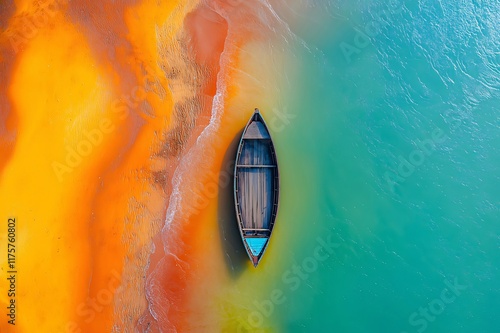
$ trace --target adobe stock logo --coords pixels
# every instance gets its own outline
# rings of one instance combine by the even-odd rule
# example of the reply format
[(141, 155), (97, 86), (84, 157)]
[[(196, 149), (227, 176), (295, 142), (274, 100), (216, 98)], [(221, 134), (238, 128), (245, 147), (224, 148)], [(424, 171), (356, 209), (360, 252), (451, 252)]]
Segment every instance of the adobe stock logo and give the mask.
[(273, 133), (279, 133), (283, 131), (287, 126), (291, 124), (293, 120), (297, 117), (297, 115), (289, 112), (288, 107), (284, 106), (286, 107), (280, 108), (272, 108), (271, 112), (271, 116), (269, 122), (267, 122), (268, 127), (270, 128)]
[[(456, 277), (453, 282), (453, 283), (448, 280), (444, 280), (445, 288), (441, 292), (439, 296), (428, 303), (426, 307), (419, 307), (418, 311), (413, 312), (409, 317), (408, 321), (411, 326), (415, 327), (418, 333), (423, 333), (428, 327), (430, 323), (434, 322), (439, 315), (443, 313), (447, 306), (453, 303), (457, 297), (461, 295), (461, 292), (467, 289), (467, 285), (460, 285)], [(410, 332), (403, 331), (400, 333), (408, 333)]]
[(101, 143), (105, 134), (111, 133), (115, 127), (109, 119), (103, 119), (99, 122), (99, 126), (89, 131), (84, 131), (84, 135), (85, 139), (83, 139), (76, 145), (76, 149), (68, 146), (65, 147), (67, 154), (66, 153), (65, 164), (57, 161), (53, 161), (52, 166), (57, 178), (61, 182), (65, 173), (69, 173), (81, 164), (84, 157), (88, 156), (92, 153), (93, 149)]
[[(95, 297), (89, 297), (83, 302), (78, 305), (76, 309), (76, 313), (81, 321), (87, 324), (93, 321), (97, 315), (103, 311), (105, 307), (109, 306), (113, 303), (114, 295), (121, 282), (121, 277), (117, 271), (113, 270), (111, 273), (111, 277), (106, 286), (98, 291)], [(76, 321), (69, 321), (61, 333), (83, 333), (81, 328)]]
[(35, 12), (31, 15), (22, 14), (14, 16), (11, 23), (11, 27), (4, 32), (8, 38), (13, 49), (16, 54), (31, 40), (35, 38), (43, 28), (47, 27), (54, 18), (64, 7), (71, 0), (40, 0), (36, 2)]
[(393, 20), (394, 17), (403, 11), (404, 4), (403, 0), (389, 0), (388, 3), (389, 9), (382, 10), (373, 15), (374, 19), (370, 20), (363, 28), (364, 29), (354, 28), (356, 32), (351, 43), (345, 42), (340, 42), (339, 47), (347, 63), (351, 63), (353, 61), (353, 57), (360, 54), (361, 50), (369, 46), (372, 41), (371, 39), (376, 37), (381, 33), (383, 28), (387, 27)]
[[(331, 235), (325, 238), (321, 237), (316, 238), (317, 244), (311, 255), (303, 259), (299, 264), (295, 264), (290, 268), (284, 271), (281, 277), (281, 281), (287, 286), (289, 292), (293, 292), (299, 289), (312, 274), (318, 270), (320, 264), (330, 258), (341, 245), (334, 242)], [(256, 300), (252, 303), (256, 310), (250, 312), (246, 318), (239, 318), (239, 324), (237, 328), (237, 333), (250, 333), (265, 332), (262, 329), (265, 319), (271, 317), (275, 310), (279, 305), (284, 304), (287, 300), (284, 289), (276, 288), (271, 291), (268, 298), (260, 301)]]
[(397, 157), (399, 162), (396, 174), (392, 172), (388, 171), (385, 172), (384, 177), (391, 191), (394, 191), (395, 185), (405, 181), (409, 177), (413, 174), (416, 169), (425, 162), (426, 158), (432, 154), (438, 145), (446, 141), (448, 137), (445, 134), (440, 128), (436, 128), (431, 134), (431, 139), (417, 140), (416, 144), (417, 148), (410, 152), (407, 158), (400, 155)]

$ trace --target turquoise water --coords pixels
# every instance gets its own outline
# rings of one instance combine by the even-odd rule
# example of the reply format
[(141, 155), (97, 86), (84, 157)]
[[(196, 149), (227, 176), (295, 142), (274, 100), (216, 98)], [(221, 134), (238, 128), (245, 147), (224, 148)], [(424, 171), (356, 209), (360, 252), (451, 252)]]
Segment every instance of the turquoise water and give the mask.
[[(499, 109), (500, 103), (500, 3), (493, 1), (431, 1), (423, 2), (345, 1), (306, 2), (301, 13), (283, 12), (297, 20), (290, 28), (304, 43), (296, 41), (294, 45), (302, 66), (291, 84), (288, 111), (295, 116), (281, 133), (273, 133), (282, 168), (282, 193), (279, 232), (286, 244), (277, 241), (272, 245), (293, 252), (285, 257), (276, 271), (274, 287), (284, 292), (287, 301), (275, 307), (272, 318), (281, 332), (498, 332), (498, 310), (500, 306), (500, 210), (500, 131)], [(324, 261), (315, 257), (315, 249), (330, 237), (334, 250)], [(357, 36), (378, 21), (378, 31), (367, 30), (371, 37)], [(303, 265), (302, 273), (294, 272), (294, 264)]]

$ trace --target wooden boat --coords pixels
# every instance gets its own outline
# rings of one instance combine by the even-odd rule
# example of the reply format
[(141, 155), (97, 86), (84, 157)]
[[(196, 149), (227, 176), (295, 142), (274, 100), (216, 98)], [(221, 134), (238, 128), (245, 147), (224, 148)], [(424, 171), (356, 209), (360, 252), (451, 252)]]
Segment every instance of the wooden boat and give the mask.
[(278, 210), (279, 190), (279, 176), (277, 160), (273, 143), (267, 127), (258, 109), (257, 108), (247, 124), (243, 132), (236, 155), (234, 178), (234, 194), (237, 219), (243, 243), (252, 263), (256, 268), (261, 259), (269, 242)]

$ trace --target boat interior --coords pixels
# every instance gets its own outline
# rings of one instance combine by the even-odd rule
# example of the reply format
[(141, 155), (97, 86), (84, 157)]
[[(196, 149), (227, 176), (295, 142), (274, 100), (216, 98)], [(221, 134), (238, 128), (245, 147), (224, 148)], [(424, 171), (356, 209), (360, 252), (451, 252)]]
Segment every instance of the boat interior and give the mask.
[(242, 146), (239, 157), (236, 172), (237, 181), (236, 190), (238, 192), (240, 200), (237, 210), (242, 224), (242, 230), (245, 237), (268, 237), (270, 233), (277, 209), (277, 183), (278, 179), (276, 158), (272, 143), (268, 132), (263, 123), (255, 120), (248, 127), (242, 139)]

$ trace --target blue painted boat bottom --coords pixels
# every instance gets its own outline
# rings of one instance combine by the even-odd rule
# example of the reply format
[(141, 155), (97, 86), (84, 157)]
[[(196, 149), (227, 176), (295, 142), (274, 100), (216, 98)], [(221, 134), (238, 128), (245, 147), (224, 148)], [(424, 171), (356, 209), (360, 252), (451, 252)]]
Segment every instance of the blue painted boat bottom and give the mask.
[(244, 238), (247, 243), (251, 251), (254, 256), (259, 256), (264, 248), (268, 240), (268, 238)]

